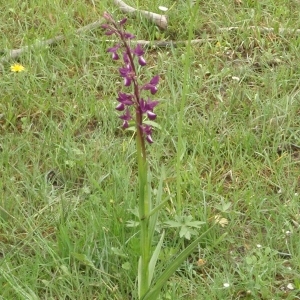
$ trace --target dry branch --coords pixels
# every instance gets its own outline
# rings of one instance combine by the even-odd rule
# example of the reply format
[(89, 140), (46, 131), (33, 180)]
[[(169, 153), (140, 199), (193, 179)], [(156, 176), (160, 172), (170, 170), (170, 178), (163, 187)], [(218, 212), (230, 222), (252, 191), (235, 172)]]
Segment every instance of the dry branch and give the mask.
[(218, 30), (219, 32), (230, 31), (234, 31), (247, 29), (247, 30), (251, 29), (255, 31), (257, 31), (261, 33), (269, 33), (288, 34), (300, 34), (300, 29), (284, 28), (280, 28), (276, 29), (271, 27), (264, 27), (252, 26), (251, 26), (243, 28), (244, 27), (229, 27), (219, 28)]
[[(188, 44), (188, 40), (170, 41), (157, 41), (137, 40), (132, 40), (131, 43), (135, 44), (139, 44), (143, 46), (154, 48), (168, 48), (172, 47), (183, 46)], [(216, 38), (209, 38), (207, 39), (196, 39), (189, 41), (194, 45), (200, 45), (205, 43), (206, 42), (216, 41)], [(111, 40), (107, 40), (107, 42), (114, 42)]]
[(141, 14), (142, 15), (146, 18), (152, 21), (158, 26), (162, 29), (167, 29), (167, 20), (166, 16), (143, 10), (139, 10), (132, 7), (126, 4), (124, 1), (120, 0), (114, 0), (114, 4), (119, 7), (122, 12), (127, 13)]

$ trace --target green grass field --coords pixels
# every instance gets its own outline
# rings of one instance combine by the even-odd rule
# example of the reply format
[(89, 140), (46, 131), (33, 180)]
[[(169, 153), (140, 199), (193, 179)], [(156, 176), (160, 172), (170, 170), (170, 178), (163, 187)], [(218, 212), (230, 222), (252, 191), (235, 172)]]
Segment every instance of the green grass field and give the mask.
[[(166, 236), (159, 262), (162, 270), (176, 252), (188, 245), (190, 241), (179, 236), (179, 229), (168, 226), (166, 221), (189, 216), (206, 223), (195, 234), (200, 234), (217, 223), (178, 271), (172, 276), (162, 292), (160, 300), (195, 299), (254, 299), (300, 299), (300, 36), (299, 1), (276, 0), (214, 0), (200, 1), (195, 24), (189, 24), (191, 9), (187, 1), (141, 1), (127, 0), (126, 4), (159, 13), (158, 5), (168, 6), (168, 28), (164, 33), (141, 17), (129, 17), (127, 29), (140, 40), (187, 40), (189, 28), (193, 26), (194, 38), (204, 39), (204, 43), (193, 45), (187, 85), (184, 86), (184, 69), (187, 60), (185, 47), (147, 49), (145, 57), (149, 64), (143, 76), (146, 80), (157, 74), (161, 76), (159, 91), (155, 96), (160, 102), (156, 109), (158, 128), (153, 135), (154, 143), (147, 148), (154, 189), (158, 183), (162, 164), (167, 172), (163, 190), (171, 199), (160, 214), (158, 230), (166, 229)], [(137, 173), (133, 132), (123, 132), (115, 109), (117, 92), (123, 88), (118, 72), (119, 63), (112, 60), (106, 49), (112, 46), (101, 28), (75, 35), (75, 30), (99, 19), (105, 10), (120, 18), (125, 17), (111, 1), (80, 0), (76, 1), (1, 1), (2, 12), (0, 16), (0, 46), (2, 53), (62, 34), (66, 35), (65, 40), (54, 45), (33, 48), (17, 58), (3, 63), (0, 79), (0, 299), (8, 300), (63, 299), (137, 299), (137, 269), (139, 237), (138, 228), (127, 226), (137, 221), (133, 213), (137, 203)], [(178, 132), (183, 92), (185, 97), (183, 120), (181, 124), (183, 141), (178, 157)], [(16, 62), (25, 67), (24, 72), (12, 72), (10, 68)], [(272, 27), (274, 32), (254, 30), (249, 26)], [(279, 27), (296, 30), (279, 33)], [(178, 195), (178, 172), (182, 195)], [(220, 30), (229, 27), (239, 27), (235, 30)]]

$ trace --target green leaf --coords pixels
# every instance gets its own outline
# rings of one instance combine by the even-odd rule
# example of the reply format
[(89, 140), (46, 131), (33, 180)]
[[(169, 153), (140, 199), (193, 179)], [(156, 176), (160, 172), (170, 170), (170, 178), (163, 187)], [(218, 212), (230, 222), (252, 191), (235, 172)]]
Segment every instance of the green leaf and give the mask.
[(168, 262), (169, 261), (176, 255), (177, 251), (177, 249), (175, 248), (169, 247), (171, 248), (167, 247), (166, 248), (164, 247), (161, 252), (159, 256), (159, 260), (164, 262)]
[(71, 277), (72, 275), (69, 270), (67, 266), (63, 265), (61, 265), (60, 268), (64, 274)]
[(170, 226), (168, 227), (181, 227), (182, 225), (182, 223), (177, 223), (179, 222), (168, 220), (170, 221), (163, 222), (168, 225)]
[(186, 225), (188, 225), (190, 227), (198, 228), (202, 227), (199, 225), (202, 225), (206, 223), (207, 222), (197, 221), (190, 221), (192, 222), (187, 222)]
[(167, 202), (168, 202), (171, 197), (169, 195), (167, 198), (153, 208), (150, 212), (148, 216), (149, 216), (149, 217), (157, 212), (164, 207)]
[(161, 130), (161, 126), (157, 123), (153, 121), (147, 120), (146, 119), (143, 123), (159, 129)]
[(226, 202), (228, 203), (223, 203), (222, 211), (224, 212), (228, 210), (231, 206), (233, 204), (230, 202)]
[(186, 216), (183, 216), (183, 221), (184, 223), (188, 223), (192, 221), (193, 217), (190, 215)]
[(194, 241), (185, 249), (180, 253), (177, 257), (165, 270), (160, 276), (157, 280), (155, 284), (149, 290), (142, 299), (143, 300), (151, 300), (156, 299), (157, 296), (161, 289), (166, 283), (168, 280), (180, 266), (187, 257), (191, 254), (194, 249), (198, 244), (203, 237), (204, 236), (214, 227), (212, 226)]
[(106, 275), (107, 276), (114, 278), (116, 278), (116, 277), (105, 272), (101, 270), (96, 268), (92, 261), (84, 254), (76, 253), (72, 252), (71, 255), (80, 262), (85, 265), (90, 267), (94, 270), (101, 273)]
[(190, 236), (189, 230), (186, 226), (182, 226), (179, 233), (180, 238), (184, 237), (188, 239), (189, 241), (191, 234)]
[(85, 254), (75, 253), (74, 252), (70, 254), (72, 255), (72, 256), (78, 260), (78, 261), (87, 266), (89, 266), (95, 269), (96, 269), (93, 263)]
[(113, 253), (117, 256), (125, 258), (127, 258), (127, 256), (123, 251), (122, 249), (114, 247), (111, 248), (111, 249)]
[(155, 268), (161, 249), (165, 233), (166, 232), (163, 232), (159, 241), (153, 253), (149, 263), (149, 286), (150, 286), (154, 273)]
[(126, 127), (126, 131), (131, 131), (136, 132), (136, 126), (131, 126), (127, 128)]
[(127, 270), (127, 271), (131, 269), (131, 264), (128, 262), (126, 262), (122, 264), (122, 268), (125, 270)]
[(223, 198), (221, 200), (221, 205), (217, 205), (214, 207), (222, 212), (225, 212), (231, 207), (232, 203), (230, 202), (225, 202)]

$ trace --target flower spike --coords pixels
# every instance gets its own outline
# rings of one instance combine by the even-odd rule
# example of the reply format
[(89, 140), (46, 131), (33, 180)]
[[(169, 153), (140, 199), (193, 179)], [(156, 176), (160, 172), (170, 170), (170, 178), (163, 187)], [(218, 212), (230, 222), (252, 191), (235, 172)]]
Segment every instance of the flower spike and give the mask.
[(125, 129), (129, 127), (129, 122), (133, 119), (132, 115), (136, 115), (135, 122), (137, 130), (137, 134), (142, 140), (143, 145), (145, 140), (149, 143), (153, 143), (152, 134), (152, 126), (147, 124), (143, 124), (144, 120), (144, 116), (152, 121), (156, 119), (157, 115), (153, 112), (154, 108), (158, 105), (158, 101), (154, 101), (149, 98), (145, 101), (141, 96), (141, 91), (149, 91), (153, 96), (158, 90), (158, 85), (160, 77), (157, 75), (152, 78), (149, 82), (143, 85), (138, 84), (139, 77), (137, 73), (137, 64), (141, 66), (146, 66), (146, 61), (144, 58), (145, 51), (139, 43), (132, 49), (130, 45), (130, 40), (136, 37), (134, 35), (124, 30), (124, 26), (127, 21), (127, 17), (120, 21), (116, 22), (109, 13), (104, 13), (104, 18), (109, 22), (101, 27), (105, 29), (107, 35), (115, 34), (120, 42), (106, 51), (112, 54), (112, 59), (117, 61), (120, 57), (120, 53), (122, 50), (123, 64), (119, 69), (119, 75), (123, 78), (125, 87), (129, 87), (132, 86), (133, 91), (132, 93), (118, 92), (118, 93), (116, 110), (124, 113), (119, 117), (123, 121), (122, 128)]

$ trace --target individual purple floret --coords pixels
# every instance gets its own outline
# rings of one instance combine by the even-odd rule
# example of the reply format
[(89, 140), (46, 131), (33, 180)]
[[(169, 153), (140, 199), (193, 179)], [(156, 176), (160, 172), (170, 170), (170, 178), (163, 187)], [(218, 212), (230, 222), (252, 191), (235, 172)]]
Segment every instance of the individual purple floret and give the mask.
[(151, 137), (152, 133), (152, 127), (149, 125), (145, 125), (141, 126), (142, 131), (146, 137), (147, 142), (152, 143), (153, 143), (152, 136)]
[(133, 52), (137, 57), (138, 55), (138, 62), (141, 66), (145, 66), (146, 64), (146, 62), (142, 55), (144, 54), (144, 50), (142, 48), (140, 44), (139, 43), (133, 51)]
[(159, 81), (159, 77), (158, 75), (154, 77), (153, 77), (150, 82), (144, 85), (141, 89), (144, 90), (150, 90), (151, 94), (153, 95), (157, 92), (158, 88), (157, 90), (157, 85)]
[(148, 117), (150, 120), (154, 120), (156, 118), (156, 114), (153, 111), (154, 107), (158, 104), (158, 101), (153, 101), (149, 99), (147, 102), (143, 99), (141, 99), (140, 102), (140, 108), (142, 112), (142, 113), (146, 113)]
[(112, 53), (112, 59), (114, 60), (118, 60), (119, 58), (119, 54), (118, 56), (117, 51), (120, 47), (120, 45), (115, 45), (117, 46), (112, 47), (107, 50), (108, 52)]
[(122, 78), (123, 76), (124, 80), (124, 85), (126, 86), (130, 86), (133, 79), (135, 75), (135, 73), (130, 64), (128, 63), (125, 67), (119, 68), (119, 72)]
[(126, 108), (125, 114), (120, 116), (119, 118), (123, 120), (122, 128), (126, 129), (127, 128), (129, 127), (129, 123), (128, 123), (132, 118), (131, 114), (128, 108)]
[(154, 101), (149, 98), (146, 102), (140, 95), (142, 91), (149, 91), (152, 95), (156, 94), (160, 76), (156, 75), (147, 83), (141, 86), (138, 82), (139, 77), (136, 71), (135, 61), (142, 67), (146, 66), (146, 61), (143, 56), (145, 52), (140, 44), (138, 44), (133, 48), (131, 47), (130, 42), (135, 36), (130, 33), (124, 31), (124, 26), (127, 20), (126, 17), (117, 23), (111, 15), (105, 12), (104, 17), (109, 23), (101, 25), (106, 31), (106, 35), (116, 35), (119, 41), (116, 45), (108, 49), (107, 51), (112, 54), (112, 60), (119, 60), (120, 56), (118, 52), (123, 51), (122, 55), (123, 59), (123, 66), (119, 68), (119, 72), (124, 81), (124, 86), (129, 87), (133, 85), (133, 92), (131, 93), (119, 92), (117, 100), (119, 102), (115, 110), (126, 112), (119, 118), (123, 120), (123, 128), (129, 128), (129, 122), (133, 119), (131, 109), (135, 110), (135, 123), (137, 130), (137, 134), (144, 138), (147, 142), (152, 143), (152, 126), (148, 124), (143, 124), (143, 118), (144, 114), (151, 121), (155, 120), (157, 116), (153, 111), (158, 102), (159, 101)]

